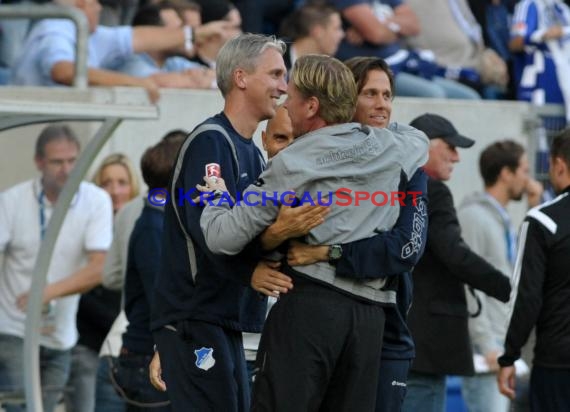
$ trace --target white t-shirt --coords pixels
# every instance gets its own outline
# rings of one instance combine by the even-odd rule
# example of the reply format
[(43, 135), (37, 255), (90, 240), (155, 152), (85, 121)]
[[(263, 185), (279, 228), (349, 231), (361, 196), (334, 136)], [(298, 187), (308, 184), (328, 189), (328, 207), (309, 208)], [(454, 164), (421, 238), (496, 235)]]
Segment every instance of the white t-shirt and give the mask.
[[(24, 338), (25, 314), (16, 307), (16, 297), (30, 290), (33, 270), (41, 242), (41, 222), (42, 208), (46, 228), (53, 211), (53, 205), (44, 197), (40, 203), (41, 184), (40, 179), (23, 182), (0, 193), (0, 249), (4, 255), (3, 265), (0, 269), (0, 333)], [(67, 277), (86, 264), (87, 253), (93, 251), (105, 251), (109, 248), (112, 237), (112, 204), (109, 196), (105, 191), (90, 183), (82, 182), (72, 202), (60, 231), (53, 253), (46, 281), (51, 283)], [(74, 346), (77, 340), (76, 317), (79, 295), (74, 295), (52, 301), (49, 312), (44, 315), (44, 328), (40, 337), (40, 345), (53, 349), (66, 350)]]

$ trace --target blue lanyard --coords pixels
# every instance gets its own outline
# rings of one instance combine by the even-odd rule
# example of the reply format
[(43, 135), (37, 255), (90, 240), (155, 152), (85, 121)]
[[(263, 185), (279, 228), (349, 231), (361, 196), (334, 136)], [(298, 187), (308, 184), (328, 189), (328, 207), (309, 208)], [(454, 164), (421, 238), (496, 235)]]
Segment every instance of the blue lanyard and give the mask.
[(47, 226), (45, 215), (45, 206), (44, 199), (45, 195), (43, 189), (42, 189), (38, 197), (39, 207), (39, 211), (40, 233), (40, 239), (42, 240), (44, 239)]

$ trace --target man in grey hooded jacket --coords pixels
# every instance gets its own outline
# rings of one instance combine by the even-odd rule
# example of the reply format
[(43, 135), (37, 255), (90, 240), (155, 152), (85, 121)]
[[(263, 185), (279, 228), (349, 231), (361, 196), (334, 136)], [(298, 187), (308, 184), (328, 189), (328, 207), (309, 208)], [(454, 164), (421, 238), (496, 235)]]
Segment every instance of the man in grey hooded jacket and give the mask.
[[(529, 177), (529, 163), (523, 147), (517, 142), (511, 140), (497, 141), (484, 149), (480, 157), (479, 166), (485, 189), (466, 198), (458, 211), (458, 215), (464, 239), (471, 248), (503, 273), (512, 274), (516, 255), (516, 230), (506, 209), (510, 201), (520, 201), (525, 193), (529, 196), (529, 203), (535, 205), (539, 200), (542, 192), (539, 184)], [(498, 369), (497, 358), (502, 353), (508, 318), (510, 305), (477, 291), (477, 296), (481, 303), (480, 316), (469, 318), (469, 332), (475, 354), (484, 356), (489, 372), (463, 378), (462, 390), (466, 402), (470, 411), (489, 411), (506, 412), (508, 408), (508, 399), (499, 393), (494, 372)], [(466, 294), (470, 306), (475, 308), (476, 302), (472, 294)]]

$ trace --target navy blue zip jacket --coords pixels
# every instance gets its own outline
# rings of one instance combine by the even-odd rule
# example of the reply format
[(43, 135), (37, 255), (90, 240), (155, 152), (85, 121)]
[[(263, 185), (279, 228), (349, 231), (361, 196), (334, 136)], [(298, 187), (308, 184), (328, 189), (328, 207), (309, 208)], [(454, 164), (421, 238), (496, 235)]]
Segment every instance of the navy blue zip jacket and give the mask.
[[(256, 180), (264, 168), (263, 157), (251, 138), (247, 139), (238, 134), (224, 114), (220, 113), (202, 123), (220, 126), (226, 131), (234, 146), (239, 164), (236, 164), (232, 146), (220, 131), (210, 130), (190, 135), (181, 148), (170, 187), (174, 189), (166, 206), (162, 246), (162, 258), (161, 267), (155, 285), (155, 296), (151, 313), (151, 326), (153, 330), (169, 324), (174, 326), (182, 320), (200, 320), (238, 331), (260, 332), (265, 318), (266, 300), (252, 290), (249, 286), (251, 276), (260, 257), (257, 253), (262, 249), (254, 241), (238, 255), (232, 256), (214, 255), (206, 246), (199, 222), (203, 207), (199, 205), (199, 200), (192, 198), (197, 194), (196, 185), (203, 183), (206, 164), (215, 163), (219, 165), (230, 194), (235, 197)], [(184, 231), (189, 234), (190, 242), (186, 239)], [(181, 218), (179, 223), (176, 210)]]

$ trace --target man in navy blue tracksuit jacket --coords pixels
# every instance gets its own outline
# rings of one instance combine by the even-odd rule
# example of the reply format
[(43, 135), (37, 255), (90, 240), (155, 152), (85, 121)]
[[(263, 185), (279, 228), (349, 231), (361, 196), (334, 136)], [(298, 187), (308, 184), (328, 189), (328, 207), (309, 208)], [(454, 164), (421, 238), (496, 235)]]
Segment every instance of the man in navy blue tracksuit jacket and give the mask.
[(212, 254), (205, 245), (199, 222), (203, 208), (194, 197), (195, 186), (203, 181), (206, 164), (217, 163), (227, 180), (229, 192), (235, 196), (256, 180), (264, 167), (263, 159), (252, 138), (259, 122), (274, 115), (277, 100), (286, 90), (285, 76), (286, 72), (282, 57), (284, 46), (282, 42), (264, 36), (247, 34), (229, 41), (219, 54), (217, 64), (218, 85), (225, 99), (223, 112), (205, 121), (190, 134), (180, 151), (171, 184), (170, 199), (165, 209), (165, 214), (161, 269), (156, 282), (151, 324), (159, 353), (164, 383), (158, 377), (159, 369), (151, 369), (151, 379), (155, 385), (167, 390), (173, 410), (202, 411), (208, 410), (246, 412), (249, 408), (249, 391), (241, 337), (241, 331), (260, 332), (265, 316), (265, 299), (261, 298), (249, 288), (250, 279), (259, 259), (255, 245), (236, 256), (228, 258)]

